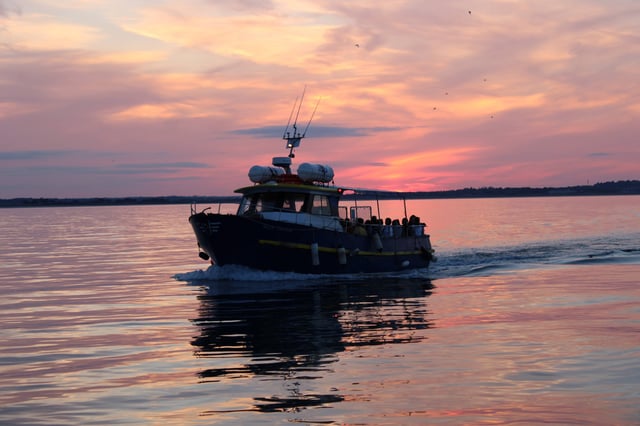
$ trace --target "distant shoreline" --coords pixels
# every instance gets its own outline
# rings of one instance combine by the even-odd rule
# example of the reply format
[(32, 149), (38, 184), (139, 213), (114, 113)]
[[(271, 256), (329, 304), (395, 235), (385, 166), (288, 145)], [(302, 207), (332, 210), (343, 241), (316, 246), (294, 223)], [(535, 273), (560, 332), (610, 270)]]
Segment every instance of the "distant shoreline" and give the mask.
[[(536, 197), (630, 195), (640, 195), (640, 180), (629, 180), (623, 181), (609, 182), (578, 186), (534, 188), (526, 187), (507, 188), (493, 187), (469, 188), (441, 191), (401, 192), (373, 191), (364, 191), (358, 195), (358, 199), (381, 199), (390, 200), (413, 199), (448, 199)], [(241, 197), (237, 196), (142, 196), (138, 197), (103, 197), (81, 198), (33, 198), (25, 197), (9, 199), (0, 199), (0, 208), (39, 207), (109, 206), (130, 205), (156, 205), (189, 204), (193, 203), (202, 204), (238, 203)], [(347, 194), (342, 198), (353, 199), (354, 195)]]

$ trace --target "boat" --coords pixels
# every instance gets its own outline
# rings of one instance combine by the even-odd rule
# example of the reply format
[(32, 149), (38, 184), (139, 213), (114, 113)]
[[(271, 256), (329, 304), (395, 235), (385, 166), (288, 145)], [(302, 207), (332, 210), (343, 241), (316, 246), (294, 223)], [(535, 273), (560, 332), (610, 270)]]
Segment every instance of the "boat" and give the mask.
[[(196, 205), (192, 204), (189, 220), (196, 237), (200, 257), (214, 265), (239, 265), (258, 270), (318, 274), (381, 273), (424, 269), (435, 259), (429, 236), (425, 231), (425, 225), (415, 216), (407, 217), (405, 200), (405, 217), (382, 224), (378, 198), (385, 195), (384, 191), (365, 190), (335, 185), (333, 168), (327, 165), (305, 162), (300, 164), (294, 172), (294, 149), (298, 148), (308, 129), (311, 119), (302, 133), (297, 130), (297, 115), (290, 132), (291, 115), (283, 136), (290, 155), (273, 157), (271, 166), (254, 165), (250, 168), (248, 176), (252, 184), (234, 191), (242, 195), (235, 214), (213, 213), (210, 207), (199, 211)], [(362, 204), (362, 199), (375, 200), (378, 207), (375, 216), (372, 206)]]

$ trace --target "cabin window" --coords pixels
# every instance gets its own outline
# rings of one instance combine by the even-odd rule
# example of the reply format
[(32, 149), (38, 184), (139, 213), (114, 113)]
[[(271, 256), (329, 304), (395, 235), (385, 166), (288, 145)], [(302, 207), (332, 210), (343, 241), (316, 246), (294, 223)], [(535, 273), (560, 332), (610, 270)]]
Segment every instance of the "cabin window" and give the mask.
[(344, 220), (348, 219), (348, 210), (347, 206), (339, 206), (339, 217)]
[(255, 196), (244, 196), (239, 206), (237, 214), (240, 215), (248, 215), (256, 213), (257, 197)]
[(356, 221), (359, 218), (363, 219), (364, 221), (371, 220), (372, 216), (372, 210), (371, 206), (351, 206), (350, 211), (350, 217), (352, 221)]
[(330, 197), (323, 195), (314, 195), (311, 208), (311, 214), (330, 216), (338, 216), (338, 199), (335, 197)]
[(291, 193), (270, 192), (270, 193), (255, 194), (244, 197), (239, 207), (238, 215), (250, 215), (258, 213), (278, 211), (289, 212), (299, 212), (305, 209), (304, 205), (306, 196), (305, 194)]
[(307, 195), (298, 193), (291, 193), (289, 194), (285, 194), (285, 201), (282, 206), (289, 211), (302, 212), (305, 206), (305, 202)]

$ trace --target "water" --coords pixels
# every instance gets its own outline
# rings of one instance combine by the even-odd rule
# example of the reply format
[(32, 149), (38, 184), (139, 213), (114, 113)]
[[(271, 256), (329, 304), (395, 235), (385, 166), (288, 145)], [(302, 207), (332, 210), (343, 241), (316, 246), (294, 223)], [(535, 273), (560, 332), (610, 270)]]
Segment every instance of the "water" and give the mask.
[[(237, 268), (209, 268), (197, 258), (197, 248), (186, 218), (189, 206), (89, 207), (0, 210), (0, 424), (410, 424), (640, 424), (640, 196), (619, 197), (545, 198), (410, 201), (409, 208), (427, 222), (439, 260), (428, 270), (399, 275), (319, 277), (258, 272)], [(403, 207), (397, 202), (381, 215), (399, 216)]]

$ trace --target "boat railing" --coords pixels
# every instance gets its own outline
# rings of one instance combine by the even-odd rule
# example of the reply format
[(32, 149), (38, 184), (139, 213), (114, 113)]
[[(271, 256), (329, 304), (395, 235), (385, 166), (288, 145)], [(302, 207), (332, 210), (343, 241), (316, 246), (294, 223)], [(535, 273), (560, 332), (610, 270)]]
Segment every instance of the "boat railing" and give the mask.
[(425, 235), (424, 230), (425, 224), (394, 225), (374, 224), (365, 224), (364, 226), (368, 235), (372, 235), (375, 233), (379, 234), (383, 238), (396, 238), (408, 236), (421, 236)]
[(313, 227), (316, 228), (351, 232), (353, 233), (356, 227), (363, 227), (369, 237), (377, 234), (383, 238), (398, 238), (410, 236), (421, 236), (425, 235), (424, 230), (426, 224), (396, 224), (388, 225), (376, 223), (360, 223), (328, 215), (322, 215), (296, 211), (295, 210), (270, 207), (269, 209), (260, 211), (254, 211), (248, 210), (240, 214), (249, 216), (256, 215), (264, 219)]
[[(212, 210), (212, 207), (207, 207), (203, 209), (200, 211), (198, 211), (197, 203), (194, 201), (190, 203), (190, 211), (191, 215), (193, 215), (199, 213), (203, 213), (207, 211), (208, 210)], [(224, 203), (218, 203), (217, 213), (220, 214), (221, 212), (221, 208)]]

